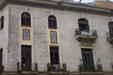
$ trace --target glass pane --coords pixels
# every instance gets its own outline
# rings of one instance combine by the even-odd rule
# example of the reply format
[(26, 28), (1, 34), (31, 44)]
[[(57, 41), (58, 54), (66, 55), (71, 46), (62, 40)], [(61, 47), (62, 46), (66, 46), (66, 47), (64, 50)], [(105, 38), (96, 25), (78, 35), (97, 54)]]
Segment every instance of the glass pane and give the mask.
[(56, 17), (52, 15), (51, 16), (50, 15), (48, 19), (49, 27), (50, 28), (56, 29), (57, 27), (56, 21)]
[(30, 29), (23, 29), (22, 31), (23, 39), (21, 40), (30, 40)]
[(22, 22), (22, 26), (31, 26), (31, 17), (29, 13), (23, 13), (22, 16), (22, 20), (21, 18)]
[(58, 44), (57, 35), (57, 31), (50, 31), (50, 40), (52, 44)]

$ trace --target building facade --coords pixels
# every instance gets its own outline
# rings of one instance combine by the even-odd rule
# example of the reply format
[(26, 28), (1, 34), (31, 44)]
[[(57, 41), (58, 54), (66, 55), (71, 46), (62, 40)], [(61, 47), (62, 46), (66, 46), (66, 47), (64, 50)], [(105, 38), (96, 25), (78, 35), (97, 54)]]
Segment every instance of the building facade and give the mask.
[[(85, 71), (95, 71), (99, 70), (100, 71), (102, 70), (106, 72), (112, 72), (113, 70), (113, 53), (112, 38), (113, 12), (112, 10), (108, 8), (104, 8), (93, 6), (75, 3), (61, 2), (54, 1), (38, 0), (33, 0), (29, 1), (25, 0), (1, 0), (0, 3), (1, 11), (0, 9), (1, 22), (0, 27), (1, 25), (0, 34), (0, 66), (1, 70), (4, 69), (4, 71), (15, 71), (19, 70), (26, 71), (35, 71), (44, 72), (48, 71), (48, 67), (53, 66), (54, 66), (58, 71), (60, 67), (61, 69), (66, 68), (66, 71), (72, 72)], [(110, 32), (110, 37), (109, 35)]]

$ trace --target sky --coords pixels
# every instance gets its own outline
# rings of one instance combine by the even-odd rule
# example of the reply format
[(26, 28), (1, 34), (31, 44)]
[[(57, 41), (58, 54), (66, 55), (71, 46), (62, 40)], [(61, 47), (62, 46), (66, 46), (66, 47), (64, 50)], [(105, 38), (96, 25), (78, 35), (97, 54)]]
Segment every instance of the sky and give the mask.
[[(80, 2), (85, 3), (93, 2), (95, 0), (83, 0)], [(75, 2), (79, 2), (81, 0), (74, 0)], [(109, 0), (112, 1), (113, 1), (113, 0)]]

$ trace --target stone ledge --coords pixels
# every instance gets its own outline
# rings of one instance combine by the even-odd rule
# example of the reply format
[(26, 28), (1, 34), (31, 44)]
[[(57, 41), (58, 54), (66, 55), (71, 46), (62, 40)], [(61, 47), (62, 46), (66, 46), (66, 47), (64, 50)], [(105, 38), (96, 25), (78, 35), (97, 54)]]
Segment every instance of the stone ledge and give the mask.
[(1, 73), (0, 75), (113, 75), (113, 72), (23, 72), (19, 73), (15, 72), (3, 72), (5, 73)]

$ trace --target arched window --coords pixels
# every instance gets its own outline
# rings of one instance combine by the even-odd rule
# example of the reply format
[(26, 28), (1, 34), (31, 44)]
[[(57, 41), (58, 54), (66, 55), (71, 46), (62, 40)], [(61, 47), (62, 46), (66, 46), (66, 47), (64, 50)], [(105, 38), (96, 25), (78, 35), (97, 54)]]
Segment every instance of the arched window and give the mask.
[(0, 25), (0, 29), (3, 29), (4, 27), (4, 16), (1, 16), (0, 22), (1, 24)]
[(31, 17), (29, 13), (25, 12), (23, 14), (22, 12), (21, 19), (21, 25), (24, 26), (31, 26)]
[(113, 22), (109, 22), (108, 27), (109, 25), (109, 28), (110, 36), (113, 37)]
[(89, 32), (89, 28), (88, 21), (86, 19), (82, 18), (81, 17), (78, 21), (79, 29), (79, 31)]
[(48, 27), (50, 28), (57, 29), (57, 24), (56, 17), (52, 15), (51, 14), (48, 18)]

